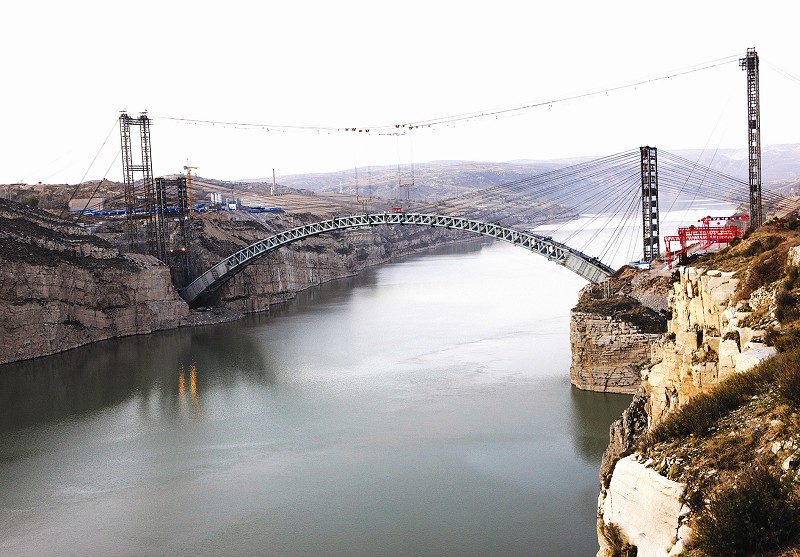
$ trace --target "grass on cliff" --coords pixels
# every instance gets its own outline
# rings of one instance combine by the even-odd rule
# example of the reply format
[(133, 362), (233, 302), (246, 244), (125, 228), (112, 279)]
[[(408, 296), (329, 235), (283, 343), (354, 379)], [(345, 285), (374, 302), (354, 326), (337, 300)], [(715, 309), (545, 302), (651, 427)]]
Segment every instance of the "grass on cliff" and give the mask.
[[(642, 438), (639, 450), (645, 457), (658, 462), (667, 454), (678, 455), (669, 471), (676, 471), (677, 477), (668, 476), (687, 485), (686, 502), (695, 513), (694, 535), (688, 555), (696, 557), (731, 557), (749, 555), (791, 555), (791, 551), (800, 550), (800, 473), (795, 462), (787, 468), (781, 466), (800, 441), (797, 434), (800, 420), (800, 347), (796, 346), (760, 364), (748, 372), (735, 375), (719, 384), (713, 391), (696, 396)], [(772, 448), (782, 438), (781, 450)]]
[(778, 321), (781, 326), (767, 331), (767, 343), (776, 347), (780, 354), (747, 372), (734, 375), (709, 392), (696, 396), (641, 438), (638, 451), (659, 472), (686, 485), (684, 501), (692, 510), (693, 540), (685, 556), (702, 557), (758, 555), (765, 556), (800, 557), (800, 382), (800, 270), (786, 264), (788, 247), (800, 244), (799, 225), (789, 229), (778, 223), (764, 227), (726, 250), (696, 260), (697, 265), (727, 271), (738, 271), (741, 281), (735, 298), (746, 300), (758, 288), (772, 284), (768, 292), (775, 292), (775, 302), (762, 309), (764, 323)]
[(750, 371), (734, 375), (723, 381), (712, 391), (700, 394), (693, 398), (684, 406), (670, 415), (643, 438), (643, 446), (687, 437), (691, 435), (701, 437), (710, 434), (718, 421), (756, 396), (774, 388), (784, 402), (795, 409), (800, 409), (800, 346), (795, 345), (787, 351), (761, 363)]
[(671, 415), (642, 438), (639, 449), (644, 458), (650, 459), (672, 479), (686, 483), (685, 501), (696, 517), (692, 526), (694, 535), (688, 556), (701, 557), (760, 555), (792, 555), (792, 551), (800, 551), (800, 471), (797, 461), (800, 448), (800, 347), (795, 346), (747, 372), (735, 375), (719, 384), (713, 391), (699, 395)]
[(611, 552), (611, 557), (637, 557), (638, 550), (635, 546), (631, 545), (620, 529), (616, 524), (604, 524), (601, 532), (606, 541)]

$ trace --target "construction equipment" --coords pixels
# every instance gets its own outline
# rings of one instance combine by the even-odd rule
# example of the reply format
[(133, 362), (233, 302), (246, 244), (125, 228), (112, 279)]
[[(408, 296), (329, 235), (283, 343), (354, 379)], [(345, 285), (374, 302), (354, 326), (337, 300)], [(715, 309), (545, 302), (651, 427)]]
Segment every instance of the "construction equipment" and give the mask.
[[(725, 217), (717, 217), (707, 216), (697, 220), (702, 226), (679, 227), (677, 235), (664, 237), (668, 265), (671, 266), (675, 258), (685, 258), (690, 250), (705, 250), (716, 244), (729, 244), (733, 239), (743, 237), (749, 220), (748, 214)], [(674, 253), (671, 249), (671, 242), (680, 242), (680, 249)]]
[(199, 168), (195, 166), (186, 165), (183, 167), (186, 172), (186, 179), (188, 194), (189, 218), (192, 219), (193, 217), (193, 212), (192, 189), (192, 176), (191, 171)]

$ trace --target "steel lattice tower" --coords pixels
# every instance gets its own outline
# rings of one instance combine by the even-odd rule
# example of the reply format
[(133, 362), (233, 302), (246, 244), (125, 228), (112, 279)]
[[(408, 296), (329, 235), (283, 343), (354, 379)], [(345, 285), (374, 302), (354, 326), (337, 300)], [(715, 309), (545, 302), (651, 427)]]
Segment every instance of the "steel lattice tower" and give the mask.
[(657, 149), (654, 147), (644, 146), (640, 148), (641, 166), (643, 241), (643, 261), (652, 261), (660, 256), (659, 237), (658, 196)]
[(746, 57), (739, 59), (740, 66), (747, 74), (748, 126), (748, 142), (749, 164), (748, 168), (750, 196), (750, 228), (757, 228), (763, 224), (764, 218), (762, 205), (760, 117), (759, 72), (759, 60), (757, 52), (753, 47), (747, 50)]
[(182, 175), (172, 179), (160, 177), (155, 179), (155, 187), (157, 203), (155, 212), (156, 216), (156, 228), (159, 245), (163, 247), (163, 256), (158, 257), (168, 264), (171, 270), (173, 284), (179, 287), (186, 286), (190, 281), (190, 255), (191, 233), (189, 219), (189, 207), (187, 191), (187, 177)]
[[(123, 111), (119, 117), (124, 186), (126, 217), (126, 233), (130, 250), (142, 253), (136, 221), (140, 218), (145, 221), (147, 251), (151, 254), (157, 256), (163, 251), (163, 247), (159, 245), (154, 212), (156, 205), (153, 176), (150, 136), (150, 121), (145, 111), (137, 118), (133, 118)], [(132, 144), (131, 126), (137, 126), (139, 130), (139, 152), (138, 162), (134, 162), (134, 148)], [(136, 187), (136, 173), (141, 173), (141, 195), (137, 196)]]

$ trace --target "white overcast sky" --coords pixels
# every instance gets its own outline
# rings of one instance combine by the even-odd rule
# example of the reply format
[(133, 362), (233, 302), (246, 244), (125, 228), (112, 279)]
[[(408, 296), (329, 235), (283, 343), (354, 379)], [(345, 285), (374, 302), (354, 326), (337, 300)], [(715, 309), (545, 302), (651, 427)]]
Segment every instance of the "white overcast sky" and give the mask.
[(344, 171), (359, 166), (453, 159), (498, 161), (579, 156), (603, 156), (649, 144), (664, 149), (746, 147), (745, 75), (735, 60), (723, 66), (649, 84), (494, 117), (416, 130), (402, 137), (353, 133), (284, 132), (179, 123), (172, 118), (299, 126), (366, 127), (416, 121), (564, 98), (674, 73), (757, 48), (761, 61), (762, 137), (765, 144), (800, 143), (800, 43), (797, 39), (798, 8), (785, 1), (552, 1), (349, 1), (176, 2), (171, 0), (125, 2), (47, 1), (30, 0), (5, 3), (0, 26), (3, 116), (0, 126), (0, 183), (75, 183), (84, 178), (121, 180), (117, 118), (122, 108), (134, 116), (146, 109), (152, 118), (153, 163), (156, 175), (179, 172), (188, 161), (204, 177), (235, 179), (320, 171)]

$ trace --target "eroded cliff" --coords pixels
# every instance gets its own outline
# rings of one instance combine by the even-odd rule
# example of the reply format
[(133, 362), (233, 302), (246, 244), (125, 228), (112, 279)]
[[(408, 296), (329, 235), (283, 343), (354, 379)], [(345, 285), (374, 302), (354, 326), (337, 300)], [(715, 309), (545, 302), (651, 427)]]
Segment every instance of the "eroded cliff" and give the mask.
[(666, 329), (667, 292), (670, 281), (669, 276), (646, 273), (627, 267), (602, 285), (588, 285), (581, 291), (578, 303), (570, 314), (570, 338), (572, 358), (570, 370), (571, 383), (580, 389), (596, 391), (634, 394), (641, 385), (640, 370), (651, 361), (651, 346)]
[(0, 203), (0, 312), (3, 316), (0, 326), (0, 363), (31, 358), (62, 351), (95, 341), (126, 335), (141, 334), (182, 325), (188, 321), (189, 309), (172, 288), (169, 269), (152, 257), (123, 255), (111, 244), (45, 213), (28, 210), (16, 204)]
[[(64, 351), (96, 341), (188, 325), (212, 323), (259, 311), (294, 297), (299, 291), (334, 279), (354, 275), (366, 267), (429, 248), (435, 244), (466, 238), (453, 232), (436, 229), (391, 227), (374, 228), (310, 238), (268, 255), (223, 286), (211, 301), (215, 311), (191, 312), (172, 285), (170, 269), (154, 257), (121, 253), (116, 244), (123, 241), (121, 221), (107, 222), (102, 238), (51, 214), (0, 201), (0, 309), (4, 318), (0, 324), (0, 364)], [(224, 212), (193, 221), (191, 267), (194, 275), (246, 245), (304, 221), (320, 220), (319, 214), (250, 214), (238, 212)]]
[[(670, 319), (667, 332), (654, 346), (651, 364), (642, 368), (642, 388), (627, 411), (611, 427), (610, 443), (601, 465), (598, 510), (599, 557), (634, 554), (641, 556), (749, 554), (718, 548), (773, 547), (792, 542), (792, 520), (800, 517), (795, 501), (800, 489), (800, 420), (797, 413), (800, 402), (800, 345), (793, 343), (797, 328), (797, 284), (800, 249), (789, 245), (799, 239), (791, 235), (767, 242), (761, 234), (728, 253), (728, 259), (711, 260), (727, 270), (698, 267), (681, 267), (669, 292)], [(743, 497), (751, 485), (756, 493), (773, 490), (772, 511), (734, 506)], [(784, 517), (781, 526), (766, 526), (761, 517), (771, 512)], [(794, 352), (774, 357), (778, 350), (766, 341), (778, 338)], [(748, 520), (758, 534), (744, 540)], [(765, 531), (777, 532), (773, 541)], [(793, 388), (799, 392), (793, 402)]]

